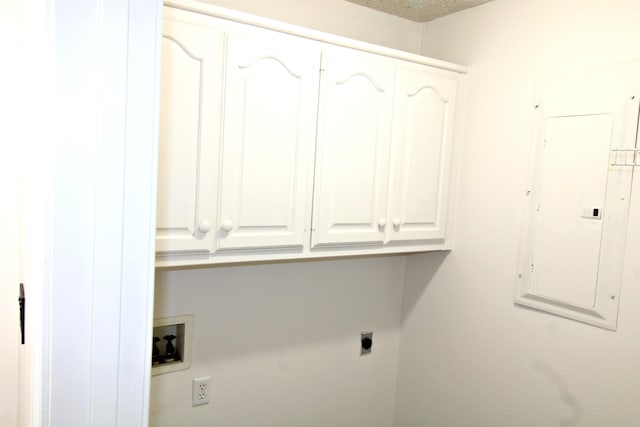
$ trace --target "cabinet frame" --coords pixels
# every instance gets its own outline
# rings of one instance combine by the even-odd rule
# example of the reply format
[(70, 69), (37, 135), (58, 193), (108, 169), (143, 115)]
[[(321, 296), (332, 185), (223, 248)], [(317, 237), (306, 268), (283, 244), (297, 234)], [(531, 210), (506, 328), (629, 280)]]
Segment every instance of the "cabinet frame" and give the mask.
[[(455, 187), (455, 179), (457, 172), (454, 140), (459, 139), (460, 111), (457, 107), (450, 118), (456, 122), (448, 136), (448, 144), (443, 155), (442, 191), (442, 221), (446, 226), (438, 236), (426, 238), (395, 239), (387, 227), (392, 227), (392, 211), (390, 197), (393, 191), (388, 175), (384, 180), (382, 219), (386, 219), (388, 226), (382, 227), (377, 239), (357, 242), (335, 242), (325, 245), (313, 243), (317, 229), (315, 217), (318, 209), (317, 190), (318, 170), (316, 157), (310, 171), (307, 199), (313, 200), (313, 207), (308, 208), (306, 223), (303, 232), (305, 236), (303, 247), (262, 245), (254, 248), (234, 248), (222, 249), (214, 242), (210, 253), (166, 252), (157, 254), (156, 265), (160, 267), (299, 259), (307, 259), (342, 256), (363, 256), (443, 250), (449, 250), (452, 246), (452, 222)], [(452, 102), (461, 105), (465, 67), (413, 54), (298, 27), (189, 0), (165, 1), (166, 9), (194, 12), (209, 20), (212, 26), (226, 34), (236, 32), (241, 26), (253, 32), (268, 30), (296, 37), (303, 43), (321, 51), (323, 56), (335, 49), (354, 50), (382, 61), (395, 61), (397, 69), (401, 63), (432, 70), (435, 75), (448, 78), (458, 86)], [(393, 142), (391, 133), (394, 122), (396, 79), (394, 70), (394, 81), (391, 88), (392, 94), (389, 139), (385, 155), (389, 157)], [(324, 61), (318, 76), (323, 80), (327, 72)], [(393, 171), (392, 158), (387, 159), (384, 168)], [(219, 232), (221, 218), (216, 218), (214, 233)], [(316, 134), (316, 146), (312, 148), (314, 157), (319, 151), (318, 138)], [(220, 208), (216, 207), (212, 217), (220, 216)], [(318, 135), (322, 131), (317, 123)], [(319, 111), (316, 118), (321, 121)], [(319, 98), (320, 107), (323, 101)]]

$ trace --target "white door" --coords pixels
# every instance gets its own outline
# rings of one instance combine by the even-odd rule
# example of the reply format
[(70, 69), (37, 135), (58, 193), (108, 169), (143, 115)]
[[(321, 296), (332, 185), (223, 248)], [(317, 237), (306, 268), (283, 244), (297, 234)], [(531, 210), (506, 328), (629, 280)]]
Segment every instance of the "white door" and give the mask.
[(222, 77), (222, 62), (223, 34), (206, 26), (202, 16), (166, 8), (163, 23), (159, 159), (158, 172), (158, 202), (156, 252), (179, 251), (211, 251), (213, 243), (212, 225), (217, 221), (214, 216), (218, 157), (217, 152), (219, 136), (220, 96)]
[(419, 241), (444, 239), (446, 228), (446, 216), (453, 126), (457, 83), (455, 79), (436, 74), (428, 67), (405, 63), (399, 63), (395, 95), (390, 196), (387, 233), (388, 241)]
[(325, 245), (372, 244), (383, 244), (386, 218), (390, 132), (394, 79), (393, 61), (376, 55), (336, 48), (326, 51), (323, 57), (323, 68), (318, 133), (312, 245), (317, 246)]
[(228, 34), (222, 151), (222, 169), (220, 186), (219, 217), (216, 250), (252, 248), (302, 248), (305, 241), (305, 226), (310, 223), (311, 181), (320, 58), (319, 48), (298, 38), (261, 31), (246, 29), (247, 34), (234, 33)]

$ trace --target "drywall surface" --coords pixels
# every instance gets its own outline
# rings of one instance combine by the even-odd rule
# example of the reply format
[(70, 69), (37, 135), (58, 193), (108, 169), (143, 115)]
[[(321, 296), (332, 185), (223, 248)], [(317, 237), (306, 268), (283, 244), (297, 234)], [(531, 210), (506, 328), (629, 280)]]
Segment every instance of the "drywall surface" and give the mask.
[(414, 53), (420, 53), (420, 41), (421, 27), (418, 23), (374, 10), (342, 0), (271, 0), (267, 1), (245, 0), (202, 0), (203, 2), (260, 16), (320, 31)]
[[(392, 424), (404, 264), (404, 256), (293, 263), (282, 263), (186, 270), (159, 271), (157, 275), (155, 309), (156, 317), (193, 314), (192, 369), (151, 377), (150, 425), (155, 426), (197, 425), (244, 426), (270, 425), (277, 426), (387, 426)], [(412, 52), (419, 53), (421, 28), (419, 24), (339, 0), (208, 0), (212, 4), (322, 31)], [(211, 404), (191, 408), (191, 378), (211, 375)], [(374, 331), (373, 353), (360, 358), (360, 332)]]
[[(155, 308), (156, 317), (193, 314), (192, 369), (152, 377), (150, 416), (150, 426), (388, 426), (392, 424), (404, 263), (404, 256), (333, 260), (163, 271), (157, 271)], [(211, 376), (211, 404), (191, 407), (191, 378)], [(372, 353), (360, 357), (360, 332), (374, 331)]]
[(429, 254), (407, 257), (395, 420), (395, 426), (640, 426), (640, 199), (640, 174), (636, 173), (632, 199), (617, 332), (613, 332), (514, 305), (512, 301), (531, 141), (533, 134), (533, 108), (536, 76), (543, 70), (591, 64), (604, 64), (640, 60), (640, 2), (633, 0), (582, 0), (499, 0), (423, 25), (423, 54), (468, 65), (465, 114), (455, 249), (435, 271)]

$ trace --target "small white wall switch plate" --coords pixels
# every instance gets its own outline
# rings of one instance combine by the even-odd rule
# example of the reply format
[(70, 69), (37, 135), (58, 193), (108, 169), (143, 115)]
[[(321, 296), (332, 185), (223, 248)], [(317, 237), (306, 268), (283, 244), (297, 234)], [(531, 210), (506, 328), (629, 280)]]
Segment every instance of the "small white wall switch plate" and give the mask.
[(206, 377), (194, 378), (192, 381), (192, 407), (208, 404), (209, 402), (209, 385), (210, 377), (208, 376)]

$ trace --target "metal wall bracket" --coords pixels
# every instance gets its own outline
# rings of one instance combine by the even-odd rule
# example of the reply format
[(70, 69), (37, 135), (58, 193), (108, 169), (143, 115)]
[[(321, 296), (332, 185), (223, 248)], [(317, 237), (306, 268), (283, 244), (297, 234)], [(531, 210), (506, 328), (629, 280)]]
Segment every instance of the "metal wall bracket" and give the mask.
[(616, 148), (611, 150), (611, 166), (640, 166), (640, 148)]

